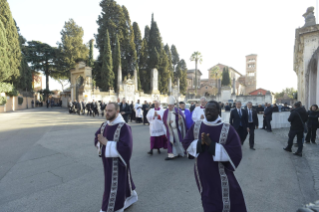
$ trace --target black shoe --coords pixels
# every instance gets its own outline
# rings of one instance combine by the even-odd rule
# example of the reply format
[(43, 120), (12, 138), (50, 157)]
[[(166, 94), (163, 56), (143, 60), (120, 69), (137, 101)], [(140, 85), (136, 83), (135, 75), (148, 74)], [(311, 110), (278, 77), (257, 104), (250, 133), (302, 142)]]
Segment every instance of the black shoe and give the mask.
[(310, 141), (308, 141), (304, 143), (309, 144), (310, 144)]
[(315, 141), (311, 143), (313, 144), (318, 144), (315, 142)]
[(282, 149), (288, 152), (292, 152), (292, 150), (287, 148), (284, 148)]
[(251, 150), (255, 150), (255, 148), (254, 147), (250, 147)]
[(296, 152), (292, 154), (300, 157), (302, 157), (302, 153), (301, 153)]
[(166, 157), (165, 160), (173, 160), (175, 158)]
[(158, 154), (161, 154), (161, 152), (159, 148), (158, 150)]
[(153, 151), (151, 149), (148, 153), (148, 154), (153, 155)]

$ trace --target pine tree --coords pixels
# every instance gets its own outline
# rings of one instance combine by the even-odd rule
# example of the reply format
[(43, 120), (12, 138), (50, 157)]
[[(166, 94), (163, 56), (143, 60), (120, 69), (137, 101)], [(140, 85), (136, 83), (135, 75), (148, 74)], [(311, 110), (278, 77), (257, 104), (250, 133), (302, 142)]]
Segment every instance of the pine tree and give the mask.
[[(1, 40), (0, 40), (2, 48), (6, 48), (6, 56), (3, 57), (8, 59), (2, 62), (2, 57), (1, 60), (1, 65), (4, 69), (0, 69), (0, 82), (2, 81), (11, 82), (15, 79), (19, 77), (19, 67), (21, 63), (21, 51), (19, 41), (19, 37), (15, 23), (12, 17), (11, 11), (7, 0), (0, 0), (0, 21), (2, 24), (1, 29), (1, 33), (3, 33)], [(4, 39), (4, 35), (5, 36), (6, 39)], [(4, 53), (1, 54), (4, 55)], [(9, 65), (9, 70), (8, 68)]]
[(158, 77), (159, 87), (159, 91), (163, 94), (168, 94), (168, 86), (170, 74), (169, 67), (169, 60), (167, 55), (165, 51), (160, 51), (162, 52), (157, 55), (159, 55), (158, 68), (159, 73)]
[(114, 87), (114, 83), (115, 77), (113, 70), (112, 56), (111, 47), (110, 43), (109, 34), (108, 30), (106, 30), (105, 38), (104, 51), (102, 62), (101, 75), (101, 80), (99, 86), (102, 91), (106, 91), (110, 89), (112, 87)]
[(230, 79), (228, 67), (224, 67), (223, 69), (222, 80), (221, 84), (225, 86), (231, 85), (230, 84)]
[(65, 22), (65, 24), (60, 34), (61, 34), (61, 43), (59, 43), (59, 47), (63, 53), (63, 60), (65, 64), (66, 69), (66, 76), (68, 77), (69, 73), (68, 70), (75, 67), (76, 62), (79, 60), (87, 61), (87, 57), (89, 52), (89, 50), (85, 44), (83, 42), (84, 31), (82, 27), (78, 26), (73, 19), (68, 20), (70, 21)]
[(116, 44), (115, 48), (113, 52), (113, 71), (115, 78), (114, 84), (114, 88), (117, 89), (117, 84), (118, 70), (122, 63), (121, 62), (121, 48), (119, 40), (117, 34), (116, 36)]
[(94, 48), (93, 50), (94, 46), (94, 39), (91, 39), (89, 42), (89, 53), (88, 60), (87, 64), (88, 66), (93, 68), (94, 64), (94, 58), (93, 54)]
[(65, 75), (65, 73), (60, 67), (58, 59), (62, 58), (60, 50), (49, 45), (38, 41), (31, 41), (26, 43), (29, 45), (25, 47), (27, 61), (32, 65), (30, 67), (32, 71), (41, 72), (39, 71), (43, 72), (46, 77), (46, 90), (49, 90), (49, 78), (50, 76), (54, 78), (58, 79)]

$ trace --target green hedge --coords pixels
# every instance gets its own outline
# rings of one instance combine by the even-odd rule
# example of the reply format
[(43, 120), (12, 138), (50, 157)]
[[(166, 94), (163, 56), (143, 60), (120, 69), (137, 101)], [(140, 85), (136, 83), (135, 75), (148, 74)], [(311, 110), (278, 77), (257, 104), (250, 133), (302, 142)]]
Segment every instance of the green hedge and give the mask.
[(2, 105), (6, 104), (7, 100), (7, 98), (3, 96), (0, 96), (0, 105)]
[(23, 97), (20, 97), (19, 95), (18, 100), (18, 104), (21, 105), (23, 104), (23, 99), (24, 101)]

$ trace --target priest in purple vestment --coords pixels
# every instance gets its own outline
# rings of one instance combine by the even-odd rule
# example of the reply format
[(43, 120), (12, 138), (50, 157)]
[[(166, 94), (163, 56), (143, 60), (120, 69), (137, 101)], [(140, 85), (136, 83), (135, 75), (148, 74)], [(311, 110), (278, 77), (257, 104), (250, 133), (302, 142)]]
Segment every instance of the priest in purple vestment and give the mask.
[(194, 167), (195, 177), (199, 191), (201, 195), (202, 205), (205, 212), (247, 212), (246, 207), (242, 191), (233, 173), (238, 166), (242, 157), (241, 142), (237, 133), (233, 127), (223, 122), (219, 116), (220, 106), (216, 101), (209, 101), (205, 108), (205, 119), (197, 121), (188, 132), (187, 135), (183, 141), (183, 144), (188, 153), (196, 158)]
[(154, 100), (154, 108), (150, 109), (147, 114), (147, 119), (150, 124), (150, 150), (147, 154), (153, 155), (153, 149), (157, 149), (159, 154), (161, 153), (160, 148), (167, 149), (167, 142), (166, 135), (163, 122), (163, 117), (164, 109), (161, 108), (158, 100)]
[(135, 190), (135, 186), (132, 179), (130, 167), (130, 161), (133, 145), (131, 128), (125, 122), (125, 121), (119, 112), (119, 107), (117, 103), (109, 103), (105, 109), (107, 121), (103, 123), (100, 129), (95, 134), (95, 145), (98, 149), (99, 155), (101, 156), (104, 168), (105, 181), (104, 182), (104, 193), (100, 212), (122, 212), (138, 200), (137, 194)]
[(181, 142), (186, 135), (186, 124), (185, 119), (183, 114), (179, 109), (175, 107), (175, 99), (172, 95), (168, 99), (168, 109), (166, 109), (163, 115), (163, 121), (166, 131), (166, 137), (168, 141), (167, 143), (168, 151), (168, 157), (164, 160), (171, 160), (175, 158), (180, 156), (184, 157), (185, 155), (185, 151)]

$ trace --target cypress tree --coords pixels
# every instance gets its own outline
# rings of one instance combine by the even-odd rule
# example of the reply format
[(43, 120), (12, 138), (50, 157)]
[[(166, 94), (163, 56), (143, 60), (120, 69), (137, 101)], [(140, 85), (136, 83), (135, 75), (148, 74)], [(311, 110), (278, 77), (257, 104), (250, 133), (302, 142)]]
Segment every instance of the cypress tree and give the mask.
[(9, 59), (7, 50), (9, 49), (9, 48), (6, 36), (6, 31), (2, 22), (0, 20), (0, 59), (1, 57), (0, 64), (0, 82), (10, 79), (11, 75), (10, 70)]
[(164, 47), (165, 53), (167, 54), (168, 60), (168, 65), (169, 77), (171, 77), (171, 78), (174, 82), (174, 69), (172, 63), (172, 57), (170, 48), (168, 44), (167, 43)]
[(114, 52), (113, 57), (113, 71), (115, 80), (114, 81), (114, 88), (117, 89), (117, 84), (118, 70), (122, 63), (121, 62), (121, 48), (119, 40), (117, 34), (116, 37), (116, 44), (113, 54)]
[(180, 60), (178, 64), (176, 69), (178, 70), (181, 76), (180, 77), (180, 92), (185, 95), (186, 94), (187, 86), (187, 69), (188, 71), (187, 66), (185, 60), (181, 59), (183, 60)]
[(231, 85), (230, 84), (230, 79), (228, 67), (224, 67), (223, 69), (222, 80), (221, 84), (225, 86)]
[(174, 67), (175, 70), (175, 68), (178, 64), (180, 60), (179, 55), (177, 49), (175, 45), (172, 45), (171, 47), (172, 63)]
[(65, 24), (60, 34), (61, 34), (61, 43), (59, 43), (59, 47), (63, 53), (63, 60), (65, 64), (66, 69), (66, 76), (68, 77), (69, 73), (68, 72), (69, 69), (74, 68), (77, 61), (80, 60), (87, 61), (87, 57), (89, 52), (89, 50), (85, 44), (83, 42), (84, 31), (82, 27), (78, 26), (73, 19), (68, 20), (70, 21), (65, 22)]
[(100, 75), (101, 79), (99, 86), (101, 90), (106, 91), (110, 89), (110, 87), (114, 87), (114, 82), (115, 78), (113, 70), (112, 55), (110, 42), (109, 33), (107, 29), (106, 31), (104, 49), (103, 60), (102, 58), (101, 76)]
[(138, 23), (134, 22), (133, 24), (134, 38), (135, 47), (137, 55), (137, 58), (138, 62), (139, 62), (142, 45), (142, 37), (140, 29)]
[(87, 61), (88, 66), (93, 68), (94, 64), (93, 50), (95, 49), (93, 49), (94, 45), (94, 39), (91, 39), (89, 42), (89, 50), (88, 63)]
[(149, 39), (149, 34), (150, 30), (148, 26), (145, 27), (143, 42), (142, 40), (142, 43), (140, 52), (139, 63), (139, 71), (140, 79), (142, 86), (142, 90), (146, 93), (148, 93), (150, 89), (150, 86), (151, 70), (148, 65), (149, 55), (149, 49), (148, 45)]
[(27, 62), (26, 55), (26, 49), (25, 47), (26, 39), (21, 35), (20, 30), (16, 23), (17, 22), (15, 22), (17, 30), (19, 37), (19, 41), (21, 52), (21, 63), (19, 68), (20, 76), (14, 80), (13, 85), (18, 89), (31, 91), (32, 89), (32, 72)]
[[(164, 94), (167, 94), (168, 92), (168, 86), (170, 73), (169, 68), (169, 60), (167, 55), (165, 51), (160, 51), (162, 52), (157, 55), (159, 55), (158, 68), (159, 73), (158, 77), (159, 87), (159, 91)], [(156, 50), (155, 52), (157, 52)]]
[[(7, 62), (3, 61), (4, 62), (1, 62), (4, 69), (0, 70), (1, 76), (0, 81), (3, 81), (12, 82), (14, 79), (19, 77), (19, 67), (21, 63), (21, 51), (19, 41), (19, 37), (15, 23), (12, 17), (11, 11), (8, 3), (7, 0), (1, 0), (0, 3), (0, 22), (1, 22), (3, 26), (1, 26), (1, 31), (5, 34), (6, 40), (6, 42), (2, 35), (2, 40), (0, 41), (5, 46), (1, 46), (5, 48), (6, 48), (6, 55), (8, 55), (3, 58), (7, 58)], [(8, 67), (9, 65), (9, 70), (5, 67)]]

